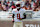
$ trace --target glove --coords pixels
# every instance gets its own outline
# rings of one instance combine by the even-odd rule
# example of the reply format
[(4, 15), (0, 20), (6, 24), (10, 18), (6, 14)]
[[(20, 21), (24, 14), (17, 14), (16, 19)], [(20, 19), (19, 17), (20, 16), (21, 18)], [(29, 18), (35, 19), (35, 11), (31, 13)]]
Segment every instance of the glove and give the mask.
[(18, 19), (21, 20), (22, 20), (22, 18)]

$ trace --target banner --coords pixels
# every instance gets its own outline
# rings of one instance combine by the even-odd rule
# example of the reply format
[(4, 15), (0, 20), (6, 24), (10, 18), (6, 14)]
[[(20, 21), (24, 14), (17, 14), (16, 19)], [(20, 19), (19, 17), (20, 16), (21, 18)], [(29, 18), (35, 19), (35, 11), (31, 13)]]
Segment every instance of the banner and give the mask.
[(23, 21), (23, 27), (40, 27), (40, 21)]

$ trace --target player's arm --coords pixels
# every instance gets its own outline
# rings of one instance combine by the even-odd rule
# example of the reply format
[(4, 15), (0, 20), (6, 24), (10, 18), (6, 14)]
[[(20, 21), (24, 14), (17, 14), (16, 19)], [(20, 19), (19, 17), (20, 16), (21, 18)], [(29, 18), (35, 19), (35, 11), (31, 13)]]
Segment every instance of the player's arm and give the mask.
[(23, 14), (24, 18), (21, 19), (26, 19), (26, 14), (25, 13)]
[(26, 19), (26, 14), (24, 12), (23, 16), (25, 17), (19, 19), (19, 20)]
[(13, 13), (12, 17), (13, 19), (15, 15)]
[(12, 22), (14, 22), (14, 17), (15, 15), (13, 13), (12, 18), (13, 18)]

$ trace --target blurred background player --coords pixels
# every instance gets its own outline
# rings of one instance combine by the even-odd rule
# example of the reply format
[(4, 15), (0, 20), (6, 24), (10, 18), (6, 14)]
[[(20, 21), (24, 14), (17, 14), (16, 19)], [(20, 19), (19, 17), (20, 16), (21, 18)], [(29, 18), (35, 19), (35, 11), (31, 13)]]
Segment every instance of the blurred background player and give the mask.
[(13, 3), (11, 7), (12, 9), (12, 10), (16, 8), (15, 4)]
[(21, 20), (26, 18), (25, 9), (21, 8), (21, 2), (17, 2), (15, 3), (16, 5), (16, 9), (13, 9), (12, 14), (13, 12), (13, 16), (11, 17), (13, 17), (14, 27), (23, 27), (22, 22)]

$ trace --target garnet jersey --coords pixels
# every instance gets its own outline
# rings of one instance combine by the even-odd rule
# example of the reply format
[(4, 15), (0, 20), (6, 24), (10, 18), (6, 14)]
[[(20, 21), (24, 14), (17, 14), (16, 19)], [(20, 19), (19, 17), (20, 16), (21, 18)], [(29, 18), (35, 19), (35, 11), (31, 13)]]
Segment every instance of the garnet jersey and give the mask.
[(22, 8), (18, 11), (17, 9), (13, 9), (12, 13), (16, 16), (14, 16), (14, 21), (16, 22), (20, 22), (19, 18), (24, 18), (23, 14), (25, 13), (25, 9), (22, 9)]

